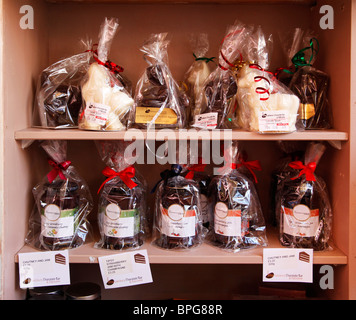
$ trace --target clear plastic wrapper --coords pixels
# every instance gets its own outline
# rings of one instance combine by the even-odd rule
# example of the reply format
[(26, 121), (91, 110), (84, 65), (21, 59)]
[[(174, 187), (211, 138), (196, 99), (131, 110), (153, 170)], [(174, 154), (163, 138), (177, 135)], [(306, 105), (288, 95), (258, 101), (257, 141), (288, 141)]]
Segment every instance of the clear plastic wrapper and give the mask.
[(93, 201), (88, 187), (86, 183), (80, 176), (73, 165), (66, 159), (67, 153), (67, 143), (64, 141), (47, 141), (42, 143), (42, 146), (50, 158), (49, 163), (53, 168), (43, 180), (33, 188), (33, 193), (35, 201), (35, 208), (30, 218), (29, 225), (29, 232), (24, 242), (40, 250), (53, 251), (57, 250), (72, 249), (81, 246), (91, 235), (91, 227), (87, 218), (93, 207)]
[(187, 110), (187, 123), (191, 123), (194, 118), (196, 114), (195, 107), (196, 102), (199, 98), (201, 91), (206, 80), (209, 76), (211, 72), (211, 68), (208, 64), (215, 58), (207, 58), (206, 55), (209, 50), (209, 43), (208, 36), (205, 32), (204, 33), (192, 35), (190, 40), (193, 53), (195, 60), (186, 73), (183, 82), (182, 86), (186, 93), (189, 98), (189, 107)]
[(100, 155), (102, 159), (107, 166), (102, 172), (107, 178), (103, 183), (99, 191), (98, 212), (98, 222), (101, 238), (95, 245), (96, 248), (101, 248), (115, 250), (137, 249), (141, 247), (145, 240), (148, 234), (147, 215), (146, 208), (147, 204), (146, 200), (147, 186), (145, 181), (135, 169), (131, 159), (124, 154), (127, 147), (131, 142), (117, 141), (98, 141), (96, 144)]
[(252, 248), (258, 246), (266, 246), (268, 242), (266, 235), (266, 226), (259, 199), (253, 182), (237, 170), (235, 165), (237, 153), (237, 147), (233, 144), (230, 150), (224, 150), (230, 154), (227, 159), (234, 160), (228, 164), (222, 172), (223, 174), (212, 179), (209, 189), (209, 207), (214, 218), (212, 226), (207, 236), (207, 240), (214, 245), (228, 251), (237, 252), (243, 249)]
[(251, 31), (249, 37), (244, 42), (240, 44), (243, 62), (237, 74), (238, 79), (237, 84), (238, 88), (237, 93), (237, 110), (235, 115), (237, 124), (240, 128), (261, 133), (287, 133), (297, 131), (296, 124), (299, 106), (299, 98), (287, 87), (277, 80), (274, 74), (268, 71), (270, 56), (270, 45), (272, 41), (271, 37), (266, 38), (259, 26)]
[(293, 169), (298, 171), (297, 175), (293, 177), (290, 175), (283, 181), (280, 193), (280, 201), (277, 205), (280, 211), (280, 240), (282, 245), (290, 247), (301, 248), (313, 248), (316, 252), (330, 248), (329, 243), (332, 227), (332, 211), (325, 182), (322, 178), (315, 175), (314, 172), (320, 159), (326, 148), (324, 144), (311, 142), (308, 146), (304, 157), (304, 161), (294, 161), (288, 164)]
[(142, 76), (139, 80), (136, 88), (134, 109), (130, 117), (130, 126), (135, 126), (141, 128), (150, 128), (153, 126), (156, 128), (184, 128), (186, 125), (186, 111), (189, 105), (189, 100), (185, 93), (179, 87), (172, 75), (168, 65), (168, 50), (169, 41), (166, 33), (152, 34), (140, 50), (144, 53), (144, 59), (149, 65)]
[(209, 185), (211, 180), (211, 176), (206, 172), (206, 165), (200, 157), (197, 164), (192, 164), (185, 166), (182, 173), (186, 179), (193, 180), (197, 183), (199, 188), (200, 194), (201, 214), (201, 218), (203, 226), (208, 229), (210, 224), (212, 223), (212, 217), (209, 210), (208, 205), (208, 197)]
[(186, 249), (195, 247), (200, 245), (203, 241), (205, 233), (205, 229), (202, 224), (199, 184), (194, 181), (186, 178), (180, 175), (182, 171), (183, 167), (179, 165), (172, 165), (172, 168), (161, 173), (162, 180), (158, 183), (156, 191), (153, 230), (153, 243), (159, 247), (165, 249)]
[(134, 101), (129, 92), (125, 88), (125, 83), (115, 75), (116, 71), (121, 68), (108, 60), (109, 51), (114, 37), (119, 26), (118, 20), (114, 18), (106, 18), (101, 28), (98, 45), (96, 62), (92, 63), (82, 83), (81, 89), (83, 101), (79, 119), (79, 128), (83, 130), (102, 131), (120, 131), (126, 129), (130, 110), (133, 107)]
[[(312, 33), (296, 28), (291, 38), (293, 41), (287, 51), (290, 58), (290, 63), (289, 70), (293, 70), (291, 78), (289, 76), (289, 87), (300, 100), (300, 104), (298, 120), (298, 127), (302, 129), (330, 129), (332, 126), (332, 112), (328, 98), (329, 82), (329, 76), (324, 72), (315, 68), (313, 65), (316, 59), (319, 49), (318, 40), (314, 37)], [(286, 46), (289, 42), (283, 42)]]
[(91, 52), (85, 52), (67, 58), (57, 62), (42, 71), (37, 84), (33, 122), (33, 126), (40, 126), (44, 128), (56, 129), (77, 128), (79, 113), (82, 105), (81, 82), (89, 69), (91, 56)]
[(239, 48), (239, 43), (243, 42), (247, 37), (249, 33), (248, 28), (237, 21), (234, 25), (229, 27), (221, 45), (219, 57), (219, 66), (212, 71), (210, 75), (206, 80), (199, 96), (195, 104), (194, 112), (193, 127), (204, 129), (225, 129), (231, 127), (228, 117), (231, 111), (236, 109), (236, 103), (237, 83), (236, 74), (237, 62), (241, 55)]

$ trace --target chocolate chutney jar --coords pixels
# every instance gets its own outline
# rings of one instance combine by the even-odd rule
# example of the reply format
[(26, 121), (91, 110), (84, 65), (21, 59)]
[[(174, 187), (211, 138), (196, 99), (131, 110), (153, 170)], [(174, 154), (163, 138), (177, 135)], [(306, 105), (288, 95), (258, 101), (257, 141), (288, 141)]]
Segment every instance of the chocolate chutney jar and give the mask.
[(140, 185), (131, 190), (125, 185), (122, 183), (112, 186), (110, 189), (106, 189), (101, 195), (100, 205), (101, 209), (101, 227), (103, 235), (103, 248), (114, 250), (119, 250), (133, 248), (141, 246), (143, 243), (143, 235), (141, 231), (141, 224), (140, 205), (142, 202), (142, 191)]
[(54, 182), (45, 184), (44, 186), (42, 195), (40, 199), (41, 215), (41, 243), (46, 249), (53, 250), (58, 250), (81, 245), (83, 240), (79, 237), (76, 237), (76, 231), (78, 224), (78, 213), (80, 200), (79, 187), (77, 183), (67, 180), (55, 180)]
[(177, 248), (189, 248), (199, 244), (200, 242), (201, 227), (199, 221), (200, 217), (199, 202), (199, 190), (197, 186), (181, 177), (176, 177), (169, 180), (167, 184), (162, 186), (163, 189), (159, 201), (160, 210), (156, 214), (161, 216), (156, 218), (160, 223), (159, 237), (157, 243), (160, 247), (168, 249)]

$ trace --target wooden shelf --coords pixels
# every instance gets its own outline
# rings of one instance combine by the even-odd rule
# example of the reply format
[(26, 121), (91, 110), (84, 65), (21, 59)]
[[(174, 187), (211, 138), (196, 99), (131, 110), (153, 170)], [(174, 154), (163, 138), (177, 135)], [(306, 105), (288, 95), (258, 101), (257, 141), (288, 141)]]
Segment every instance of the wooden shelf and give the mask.
[(312, 6), (316, 5), (316, 0), (46, 0), (46, 2), (51, 3), (61, 4), (65, 3), (88, 4), (136, 4), (256, 4), (288, 4), (305, 5)]
[[(268, 241), (268, 246), (244, 250), (234, 253), (225, 251), (204, 242), (201, 246), (192, 249), (184, 250), (167, 250), (156, 247), (149, 241), (140, 248), (142, 250), (147, 250), (149, 258), (151, 264), (263, 264), (263, 248), (284, 248), (279, 242), (277, 234), (273, 231), (267, 235)], [(114, 251), (94, 248), (94, 243), (88, 243), (79, 248), (74, 249), (69, 251), (69, 255), (70, 263), (83, 263), (85, 264), (98, 263), (98, 257), (123, 253), (122, 251)], [(314, 264), (322, 264), (343, 265), (347, 264), (347, 256), (340, 250), (331, 243), (332, 250), (320, 252), (314, 252)], [(18, 253), (24, 253), (35, 252), (38, 250), (26, 245), (15, 255), (15, 262), (18, 263)]]
[(198, 131), (194, 129), (173, 130), (171, 129), (159, 130), (148, 133), (146, 130), (131, 129), (126, 131), (116, 132), (105, 132), (85, 131), (76, 129), (51, 130), (39, 128), (29, 128), (22, 130), (16, 131), (14, 136), (17, 141), (26, 140), (122, 140), (126, 138), (130, 140), (134, 138), (140, 140), (144, 139), (153, 140), (155, 139), (159, 141), (169, 140), (188, 139), (192, 140), (196, 139), (207, 140), (220, 140), (228, 137), (229, 132), (231, 131), (231, 136), (233, 140), (262, 141), (296, 140), (307, 141), (311, 140), (316, 141), (348, 141), (348, 132), (332, 130), (313, 130), (289, 133), (285, 134), (260, 134), (255, 132), (251, 132), (239, 130), (218, 130), (208, 131), (204, 130)]

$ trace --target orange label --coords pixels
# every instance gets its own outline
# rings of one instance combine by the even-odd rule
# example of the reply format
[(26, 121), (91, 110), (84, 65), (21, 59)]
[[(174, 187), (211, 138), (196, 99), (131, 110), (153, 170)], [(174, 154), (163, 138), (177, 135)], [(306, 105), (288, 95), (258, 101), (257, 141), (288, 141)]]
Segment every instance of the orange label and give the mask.
[[(147, 124), (151, 122), (154, 118), (160, 109), (161, 108), (136, 107), (136, 118), (135, 122), (138, 123)], [(175, 111), (170, 108), (164, 108), (154, 123), (157, 124), (177, 124), (178, 120), (177, 113), (176, 115)]]

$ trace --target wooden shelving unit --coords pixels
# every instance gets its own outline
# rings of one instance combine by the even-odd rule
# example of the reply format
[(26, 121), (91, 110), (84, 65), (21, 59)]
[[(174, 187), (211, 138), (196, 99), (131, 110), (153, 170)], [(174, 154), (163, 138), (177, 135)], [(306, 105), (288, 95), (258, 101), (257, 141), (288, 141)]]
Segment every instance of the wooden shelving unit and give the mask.
[[(42, 161), (37, 148), (22, 149), (21, 143), (45, 140), (69, 140), (76, 148), (83, 141), (82, 150), (74, 150), (75, 161), (84, 156), (83, 173), (88, 179), (94, 194), (101, 179), (99, 165), (97, 178), (89, 170), (97, 163), (91, 145), (85, 142), (101, 140), (143, 139), (172, 140), (186, 139), (219, 140), (229, 133), (233, 140), (251, 142), (265, 159), (269, 157), (264, 151), (276, 141), (328, 141), (340, 147), (330, 149), (327, 160), (323, 158), (327, 168), (325, 177), (327, 181), (334, 214), (332, 250), (314, 253), (314, 268), (327, 264), (333, 265), (335, 272), (335, 290), (324, 293), (331, 299), (356, 299), (356, 196), (356, 169), (353, 164), (356, 159), (355, 131), (356, 125), (355, 103), (356, 95), (351, 89), (356, 83), (356, 7), (351, 0), (341, 2), (334, 0), (186, 0), (182, 1), (158, 0), (27, 0), (3, 0), (1, 4), (2, 16), (2, 57), (2, 90), (0, 110), (4, 125), (1, 130), (0, 209), (2, 225), (1, 242), (1, 260), (2, 270), (1, 291), (3, 299), (23, 299), (24, 295), (16, 282), (18, 278), (18, 254), (37, 251), (23, 243), (27, 233), (29, 216), (33, 203), (31, 189), (45, 174), (46, 169), (36, 165)], [(210, 35), (212, 56), (217, 54), (221, 39), (227, 27), (237, 19), (242, 19), (249, 23), (260, 24), (274, 34), (291, 26), (315, 29), (320, 35), (319, 67), (330, 75), (331, 81), (330, 97), (334, 118), (334, 130), (296, 132), (288, 134), (270, 134), (266, 135), (238, 130), (227, 131), (157, 130), (152, 132), (128, 130), (121, 132), (94, 132), (75, 129), (67, 130), (48, 130), (31, 126), (31, 120), (36, 81), (40, 72), (46, 67), (62, 58), (78, 52), (78, 39), (87, 34), (95, 40), (102, 20), (106, 16), (118, 16), (123, 27), (113, 45), (110, 57), (125, 66), (126, 75), (135, 84), (147, 66), (139, 49), (149, 33), (166, 32), (173, 34), (170, 62), (171, 70), (177, 79), (181, 79), (193, 60), (186, 39), (187, 33), (204, 31)], [(220, 283), (234, 282), (252, 287), (262, 279), (259, 271), (252, 267), (244, 269), (245, 274), (232, 274), (216, 273), (226, 265), (238, 268), (250, 265), (259, 268), (262, 264), (263, 247), (234, 253), (223, 251), (206, 243), (197, 248), (186, 251), (171, 251), (157, 248), (148, 241), (142, 248), (148, 251), (150, 263), (162, 271), (166, 265), (182, 267), (183, 272), (189, 272), (189, 265), (202, 265), (211, 282), (202, 296), (209, 296)], [(84, 274), (93, 275), (88, 265), (97, 266), (99, 256), (120, 253), (112, 251), (95, 249), (92, 241), (69, 252), (70, 262)], [(36, 14), (36, 24), (34, 30), (23, 30), (19, 28), (19, 8), (23, 5), (32, 5)], [(325, 4), (334, 7), (335, 30), (321, 30), (319, 23), (321, 15), (318, 9)], [(155, 285), (146, 289), (164, 293), (166, 277), (175, 277), (163, 273), (156, 275)], [(268, 248), (281, 248), (276, 230), (267, 228)], [(281, 47), (274, 38), (277, 47), (273, 53), (274, 63), (283, 59)], [(179, 296), (184, 296), (185, 285), (178, 283)], [(271, 167), (262, 175), (265, 180), (269, 178)], [(264, 197), (269, 192), (265, 184), (261, 187)], [(148, 174), (159, 176), (160, 166), (156, 167), (156, 172)]]

